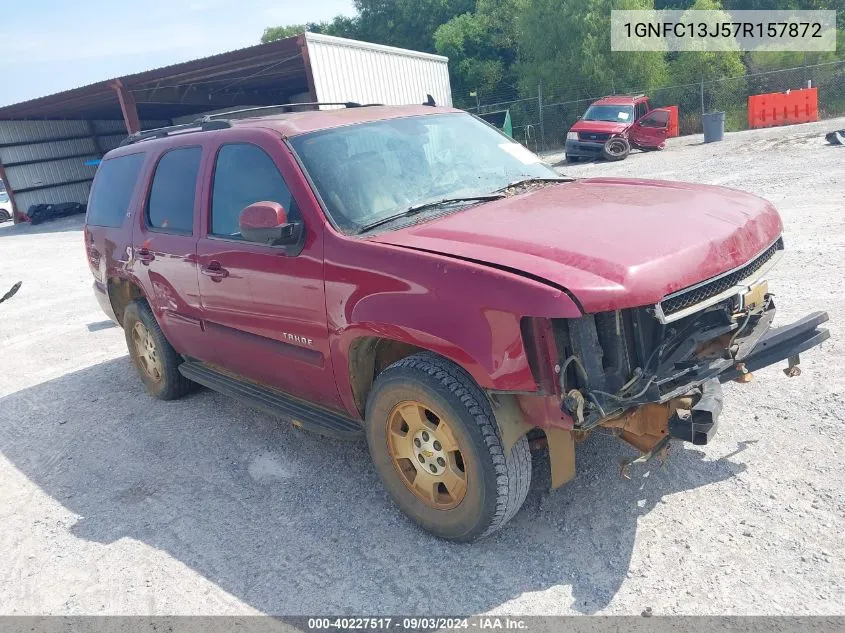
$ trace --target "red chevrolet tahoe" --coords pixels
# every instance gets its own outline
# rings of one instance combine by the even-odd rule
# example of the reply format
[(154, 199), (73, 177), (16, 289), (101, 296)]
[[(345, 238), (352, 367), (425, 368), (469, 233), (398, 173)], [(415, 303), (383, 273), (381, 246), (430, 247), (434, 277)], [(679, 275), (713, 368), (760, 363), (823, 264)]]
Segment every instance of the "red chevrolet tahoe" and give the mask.
[(130, 355), (149, 394), (162, 399), (177, 399), (199, 383), (321, 434), (354, 439), (364, 435), (385, 488), (405, 513), (434, 535), (470, 541), (499, 529), (518, 511), (530, 486), (533, 451), (549, 469), (554, 488), (575, 474), (574, 443), (599, 427), (610, 429), (648, 458), (663, 453), (672, 437), (703, 445), (713, 436), (722, 404), (721, 381), (747, 378), (751, 371), (789, 358), (788, 373), (797, 374), (798, 355), (828, 337), (821, 311), (788, 326), (770, 328), (776, 309), (765, 278), (783, 250), (781, 218), (769, 202), (740, 191), (685, 183), (605, 178), (577, 180), (560, 176), (529, 151), (470, 114), (449, 108), (423, 106), (349, 107), (242, 119), (209, 116), (193, 124), (139, 133), (105, 156), (93, 182), (84, 237), (96, 295), (104, 311), (124, 328)]

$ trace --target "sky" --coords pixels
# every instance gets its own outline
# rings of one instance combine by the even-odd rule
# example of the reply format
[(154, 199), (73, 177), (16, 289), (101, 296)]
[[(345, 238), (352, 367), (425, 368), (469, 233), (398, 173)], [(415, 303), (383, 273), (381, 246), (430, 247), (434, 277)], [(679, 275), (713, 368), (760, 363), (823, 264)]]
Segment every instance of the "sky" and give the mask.
[(257, 44), (265, 27), (327, 20), (339, 14), (354, 15), (352, 0), (164, 0), (143, 0), (139, 2), (120, 0), (0, 0), (0, 105), (7, 105), (99, 81)]

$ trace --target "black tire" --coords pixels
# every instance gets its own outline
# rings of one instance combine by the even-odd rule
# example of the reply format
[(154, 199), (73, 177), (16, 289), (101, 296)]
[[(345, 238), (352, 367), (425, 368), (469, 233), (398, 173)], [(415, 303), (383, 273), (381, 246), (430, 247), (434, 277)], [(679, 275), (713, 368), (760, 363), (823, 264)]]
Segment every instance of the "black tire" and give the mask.
[[(178, 367), (183, 360), (169, 343), (162, 332), (147, 302), (141, 298), (128, 304), (123, 314), (123, 326), (130, 357), (148, 393), (154, 397), (163, 400), (173, 400), (181, 397), (193, 389), (194, 384), (179, 373)], [(138, 350), (135, 339), (136, 327), (139, 323), (149, 335), (149, 341), (158, 361), (158, 380), (145, 368), (145, 362)]]
[(4, 209), (0, 209), (0, 223), (2, 223), (10, 220), (11, 219), (11, 215), (8, 211)]
[[(404, 358), (385, 369), (377, 378), (367, 402), (366, 429), (371, 456), (386, 489), (402, 511), (426, 530), (441, 538), (466, 542), (477, 540), (498, 530), (512, 518), (523, 504), (529, 489), (532, 469), (528, 441), (524, 436), (514, 445), (509, 455), (505, 455), (500, 434), (487, 398), (468, 373), (452, 363), (432, 353), (424, 352)], [(405, 482), (391, 454), (388, 444), (388, 423), (398, 405), (409, 401), (419, 402), (442, 415), (460, 448), (461, 463), (465, 466), (466, 486), (464, 496), (456, 506), (450, 509), (438, 509), (423, 501)]]
[(625, 159), (631, 151), (630, 143), (623, 137), (612, 137), (606, 141), (602, 150), (603, 157), (608, 161), (619, 161)]
[(580, 162), (580, 157), (576, 156), (568, 155), (568, 153), (565, 157), (567, 163), (576, 163)]

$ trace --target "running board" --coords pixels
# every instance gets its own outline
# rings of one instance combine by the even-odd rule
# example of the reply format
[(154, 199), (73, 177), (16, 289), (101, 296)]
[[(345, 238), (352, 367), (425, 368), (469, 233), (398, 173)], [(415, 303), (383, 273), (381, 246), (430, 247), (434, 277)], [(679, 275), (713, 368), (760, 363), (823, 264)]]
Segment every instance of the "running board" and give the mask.
[(364, 436), (363, 426), (361, 422), (330, 410), (315, 406), (275, 390), (233, 377), (204, 363), (195, 361), (187, 361), (179, 365), (179, 371), (185, 378), (238, 400), (249, 406), (275, 416), (290, 420), (295, 427), (305, 429), (321, 435), (347, 440), (357, 439)]

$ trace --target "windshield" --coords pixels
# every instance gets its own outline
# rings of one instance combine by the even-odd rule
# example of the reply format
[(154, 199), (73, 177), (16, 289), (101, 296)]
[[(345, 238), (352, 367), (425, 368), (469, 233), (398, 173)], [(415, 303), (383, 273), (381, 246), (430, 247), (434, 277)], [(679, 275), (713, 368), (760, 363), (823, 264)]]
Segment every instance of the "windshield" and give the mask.
[(591, 121), (604, 121), (624, 123), (628, 123), (632, 122), (633, 114), (633, 106), (615, 105), (591, 105), (581, 119)]
[[(353, 233), (381, 219), (400, 214), (415, 206), (446, 199), (456, 199), (455, 206), (477, 204), (478, 200), (462, 199), (491, 193), (513, 182), (529, 178), (557, 178), (558, 174), (527, 149), (466, 113), (451, 113), (393, 119), (352, 125), (303, 135), (291, 139), (291, 143), (312, 180), (335, 224), (343, 231)], [(435, 206), (420, 213), (418, 217), (439, 213), (443, 208)]]

